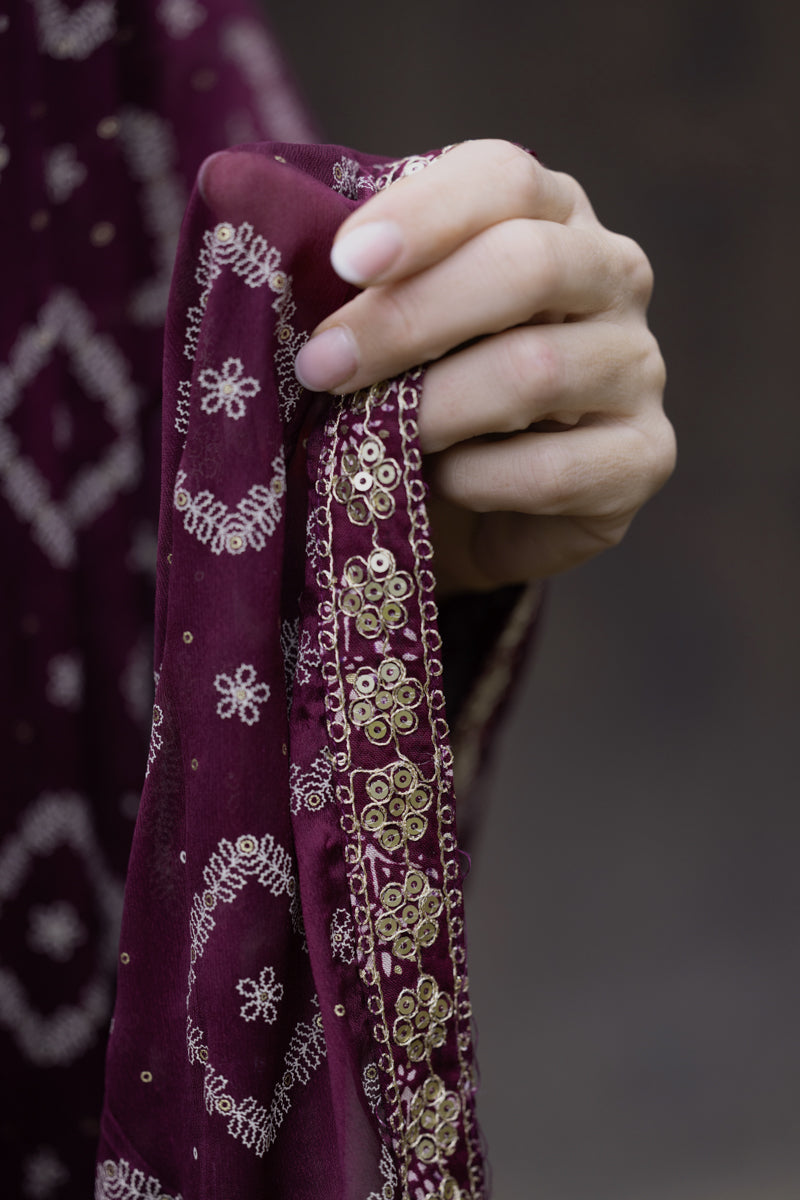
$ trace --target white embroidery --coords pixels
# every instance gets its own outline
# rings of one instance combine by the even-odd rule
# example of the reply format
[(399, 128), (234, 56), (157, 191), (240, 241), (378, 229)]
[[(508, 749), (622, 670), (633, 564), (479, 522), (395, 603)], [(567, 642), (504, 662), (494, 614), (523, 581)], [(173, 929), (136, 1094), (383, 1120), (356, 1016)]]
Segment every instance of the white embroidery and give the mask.
[[(228, 1080), (206, 1064), (204, 1081), (204, 1098), (207, 1111), (211, 1114), (216, 1113), (227, 1118), (227, 1132), (261, 1157), (270, 1149), (285, 1118), (291, 1107), (291, 1092), (297, 1085), (305, 1085), (326, 1057), (326, 1047), (321, 1017), (318, 1012), (310, 1022), (298, 1022), (292, 1034), (287, 1052), (284, 1058), (284, 1069), (268, 1109), (251, 1096), (239, 1101), (228, 1092)], [(193, 1029), (193, 1043), (200, 1056), (208, 1053), (197, 1037), (198, 1031)], [(313, 1003), (318, 1006), (318, 999), (314, 997)]]
[(87, 172), (85, 166), (76, 159), (76, 146), (66, 143), (52, 148), (45, 156), (44, 166), (45, 184), (51, 200), (54, 204), (62, 203), (69, 199), (75, 189), (85, 180)]
[(261, 971), (257, 981), (249, 978), (242, 979), (237, 982), (237, 992), (246, 999), (240, 1010), (240, 1014), (247, 1022), (254, 1021), (260, 1017), (269, 1025), (277, 1019), (278, 1005), (284, 993), (283, 985), (275, 980), (275, 973), (273, 967), (265, 966)]
[(188, 36), (205, 21), (207, 14), (205, 8), (194, 0), (161, 0), (156, 15), (167, 31), (170, 36), (176, 39), (182, 39)]
[[(54, 293), (39, 312), (37, 324), (23, 328), (10, 354), (8, 364), (0, 367), (0, 485), (17, 516), (31, 526), (32, 537), (56, 567), (72, 566), (76, 557), (76, 534), (109, 507), (118, 493), (129, 490), (140, 479), (141, 451), (135, 425), (139, 399), (130, 377), (128, 364), (110, 337), (94, 332), (91, 315), (74, 292), (61, 290)], [(47, 365), (59, 345), (66, 351), (72, 372), (88, 398), (99, 402), (113, 438), (97, 461), (81, 466), (61, 500), (52, 499), (49, 482), (33, 461), (24, 455), (14, 432), (1, 422), (17, 407), (25, 389)]]
[(351, 199), (358, 200), (363, 192), (371, 194), (377, 190), (377, 185), (370, 175), (364, 173), (357, 161), (344, 156), (332, 167), (333, 181), (333, 189)]
[(294, 679), (299, 650), (299, 618), (285, 619), (281, 623), (280, 643), (284, 664), (284, 669), (288, 704), (291, 706)]
[(295, 331), (293, 323), (297, 307), (292, 297), (292, 280), (280, 268), (282, 255), (260, 235), (255, 235), (252, 225), (244, 223), (237, 228), (225, 221), (204, 234), (195, 280), (204, 288), (197, 305), (188, 310), (184, 354), (191, 360), (196, 354), (202, 321), (213, 284), (225, 268), (230, 269), (253, 289), (266, 286), (277, 295), (271, 306), (277, 315), (275, 333), (276, 345), (273, 357), (278, 384), (280, 414), (285, 422), (292, 416), (303, 390), (294, 372), (294, 361), (298, 352), (308, 339), (307, 333)]
[(163, 743), (162, 733), (160, 728), (163, 722), (163, 712), (159, 704), (154, 704), (153, 709), (152, 724), (148, 755), (148, 760), (145, 774), (145, 778), (149, 777), (150, 770)]
[(190, 915), (191, 959), (189, 978), (189, 995), (195, 982), (197, 963), (202, 956), (208, 939), (216, 924), (214, 913), (218, 903), (230, 903), (253, 877), (274, 896), (293, 895), (296, 889), (291, 867), (291, 856), (266, 833), (260, 840), (250, 835), (242, 835), (234, 844), (225, 839), (221, 841), (203, 871), (204, 891), (194, 896)]
[(259, 721), (260, 713), (257, 705), (265, 703), (271, 694), (268, 683), (256, 682), (256, 670), (251, 664), (243, 663), (237, 668), (234, 678), (222, 672), (215, 677), (214, 688), (223, 695), (216, 705), (216, 712), (224, 720), (236, 715), (247, 725), (253, 725)]
[(310, 683), (312, 676), (312, 671), (320, 666), (320, 655), (319, 648), (313, 644), (311, 634), (308, 629), (304, 629), (301, 635), (295, 677), (296, 681), (302, 684)]
[(304, 772), (297, 763), (292, 763), (290, 769), (290, 801), (291, 811), (297, 813), (304, 807), (315, 812), (333, 800), (332, 766), (327, 750), (323, 749)]
[(116, 32), (115, 7), (113, 0), (87, 0), (72, 12), (58, 0), (32, 0), (36, 15), (40, 50), (58, 60), (85, 60), (100, 46), (111, 39)]
[[(398, 1183), (398, 1175), (391, 1154), (387, 1145), (383, 1144), (381, 1150), (381, 1155), (379, 1165), (380, 1172), (384, 1182), (380, 1191), (373, 1191), (365, 1200), (393, 1200)], [(420, 1200), (431, 1196), (431, 1192), (419, 1190)], [(456, 1194), (447, 1193), (449, 1200), (458, 1200)], [(440, 1195), (445, 1196), (444, 1192)]]
[(303, 143), (315, 140), (312, 132), (286, 82), (281, 57), (259, 22), (245, 19), (238, 19), (228, 23), (222, 30), (221, 43), (223, 54), (237, 66), (252, 93), (253, 102), (263, 127), (261, 136), (272, 140)]
[(330, 939), (333, 958), (348, 964), (354, 962), (356, 946), (356, 930), (352, 917), (345, 907), (340, 907), (333, 912), (330, 925)]
[(76, 948), (87, 941), (87, 932), (74, 906), (65, 901), (56, 901), (51, 904), (33, 907), (29, 913), (28, 944), (34, 951), (45, 954), (57, 962), (66, 962), (72, 957)]
[(176, 431), (184, 435), (188, 434), (191, 396), (191, 380), (185, 380), (178, 383), (178, 396), (176, 406), (176, 415), (174, 424)]
[(34, 1006), (19, 977), (8, 966), (0, 965), (0, 1025), (10, 1033), (22, 1053), (37, 1066), (66, 1065), (81, 1057), (105, 1028), (110, 1014), (112, 991), (108, 969), (115, 960), (122, 898), (122, 887), (109, 875), (97, 842), (87, 802), (75, 794), (44, 794), (27, 809), (19, 829), (5, 840), (0, 850), (0, 907), (19, 893), (37, 862), (64, 848), (77, 856), (96, 902), (102, 923), (95, 972), (72, 1003), (41, 1013)]
[(52, 657), (48, 664), (48, 677), (45, 690), (46, 697), (52, 704), (74, 712), (80, 708), (84, 693), (84, 670), (82, 658), (76, 653), (66, 653)]
[(140, 185), (143, 225), (154, 240), (155, 275), (139, 286), (130, 301), (130, 313), (134, 320), (145, 325), (160, 325), (166, 313), (169, 288), (181, 224), (188, 199), (183, 181), (176, 167), (177, 157), (173, 132), (168, 122), (155, 113), (129, 107), (120, 112), (120, 139), (132, 179)]
[(244, 416), (246, 409), (245, 399), (254, 397), (261, 389), (260, 383), (254, 377), (243, 377), (244, 366), (240, 358), (230, 357), (224, 363), (220, 372), (207, 367), (199, 374), (199, 383), (204, 392), (201, 401), (201, 410), (208, 414), (216, 414), (222, 407), (230, 419), (237, 420)]
[(248, 547), (258, 551), (262, 550), (275, 530), (281, 517), (282, 498), (285, 490), (285, 466), (282, 447), (270, 466), (274, 473), (269, 486), (261, 484), (253, 485), (233, 510), (206, 489), (192, 495), (185, 486), (186, 471), (178, 471), (173, 495), (175, 507), (183, 514), (184, 528), (204, 544), (209, 544), (213, 553), (242, 554)]
[(69, 1172), (52, 1147), (40, 1146), (24, 1160), (23, 1167), (23, 1176), (22, 1195), (30, 1200), (46, 1200), (69, 1180)]
[[(268, 1110), (251, 1096), (239, 1101), (228, 1092), (228, 1080), (216, 1071), (210, 1058), (203, 1031), (195, 1024), (192, 1016), (194, 987), (203, 954), (216, 924), (217, 905), (232, 903), (249, 882), (256, 881), (277, 898), (284, 895), (295, 901), (298, 887), (292, 873), (292, 857), (268, 833), (260, 839), (252, 835), (241, 835), (234, 844), (223, 838), (203, 871), (204, 891), (194, 894), (190, 915), (190, 962), (187, 999), (187, 1052), (190, 1063), (204, 1070), (204, 1094), (207, 1111), (226, 1117), (228, 1133), (261, 1156), (269, 1149), (290, 1107), (290, 1091), (299, 1083), (307, 1083), (311, 1073), (325, 1058), (325, 1041), (319, 1012), (310, 1023), (299, 1021), (292, 1035), (284, 1063), (285, 1068)], [(312, 1004), (319, 1006), (315, 996)]]
[(160, 1181), (155, 1177), (146, 1175), (144, 1171), (134, 1167), (125, 1159), (114, 1160), (107, 1159), (97, 1165), (95, 1183), (94, 1200), (182, 1200), (181, 1194), (168, 1195)]

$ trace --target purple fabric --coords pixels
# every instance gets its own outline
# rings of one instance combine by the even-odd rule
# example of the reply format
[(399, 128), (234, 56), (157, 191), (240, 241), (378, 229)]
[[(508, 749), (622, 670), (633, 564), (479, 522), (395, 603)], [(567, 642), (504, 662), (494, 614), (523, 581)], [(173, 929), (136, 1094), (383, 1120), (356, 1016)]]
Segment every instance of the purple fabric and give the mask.
[(315, 324), (349, 295), (327, 263), (327, 246), (355, 197), (369, 194), (404, 168), (336, 149), (259, 146), (214, 160), (184, 222), (167, 328), (164, 385), (164, 449), (156, 641), (159, 674), (149, 768), (129, 871), (97, 1195), (120, 1196), (137, 1170), (155, 1195), (213, 1198), (273, 1195), (350, 1200), (396, 1196), (482, 1196), (483, 1169), (474, 1112), (474, 1083), (459, 862), (428, 530), (415, 421), (420, 372), (336, 403), (303, 392), (290, 370), (295, 353)]
[(123, 881), (146, 759), (152, 700), (152, 616), (159, 478), (161, 370), (164, 314), (180, 224), (197, 168), (207, 154), (232, 142), (263, 137), (305, 139), (313, 134), (259, 15), (237, 0), (124, 0), (119, 3), (16, 0), (0, 14), (0, 243), (5, 283), (0, 311), (0, 537), (4, 566), (0, 598), (0, 733), (3, 767), (0, 831), (0, 1039), (4, 1084), (0, 1101), (1, 1194), (33, 1200), (79, 1200), (91, 1192), (102, 1085), (104, 1046), (112, 1008)]
[[(349, 293), (326, 265), (332, 233), (353, 204), (424, 160), (391, 164), (330, 148), (260, 146), (216, 162), (185, 220), (167, 330), (161, 532), (156, 558), (164, 313), (181, 220), (198, 165), (214, 149), (263, 138), (308, 141), (312, 132), (262, 23), (239, 0), (27, 1), (0, 20), (0, 243), (8, 281), (0, 314), (0, 537), (7, 568), (1, 593), (4, 781), (0, 855), (0, 1027), (5, 1083), (0, 1109), (3, 1194), (41, 1200), (76, 1200), (90, 1192), (114, 970), (121, 972), (95, 1194), (124, 1200), (264, 1195), (374, 1197), (480, 1195), (482, 1167), (474, 1123), (460, 890), (436, 620), (413, 416), (421, 380), (411, 377), (337, 406), (301, 392), (290, 365), (303, 337)], [(523, 610), (498, 669), (490, 664), (465, 707), (465, 741), (480, 746), (530, 622)], [(513, 605), (508, 597), (456, 649), (463, 695)], [(123, 941), (116, 945), (123, 882), (143, 774), (147, 773), (128, 885)], [(153, 709), (151, 624), (156, 561), (158, 695)]]

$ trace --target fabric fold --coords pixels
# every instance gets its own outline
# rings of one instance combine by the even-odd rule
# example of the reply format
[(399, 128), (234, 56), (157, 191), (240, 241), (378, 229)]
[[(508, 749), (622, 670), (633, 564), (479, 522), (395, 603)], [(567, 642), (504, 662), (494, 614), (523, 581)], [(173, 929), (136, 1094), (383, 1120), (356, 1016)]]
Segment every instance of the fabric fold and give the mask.
[(295, 1199), (483, 1196), (483, 1164), (474, 1112), (475, 1087), (454, 798), (422, 466), (416, 430), (421, 370), (341, 400), (311, 395), (299, 386), (289, 366), (311, 328), (351, 294), (327, 263), (332, 233), (356, 202), (433, 157), (391, 163), (336, 148), (263, 144), (220, 155), (208, 165), (184, 220), (168, 314), (164, 378), (164, 443), (156, 634), (157, 687), (147, 777), (127, 882), (116, 1012), (108, 1053), (106, 1109), (97, 1178), (97, 1196), (131, 1195), (131, 1173), (174, 1197), (290, 1195)]

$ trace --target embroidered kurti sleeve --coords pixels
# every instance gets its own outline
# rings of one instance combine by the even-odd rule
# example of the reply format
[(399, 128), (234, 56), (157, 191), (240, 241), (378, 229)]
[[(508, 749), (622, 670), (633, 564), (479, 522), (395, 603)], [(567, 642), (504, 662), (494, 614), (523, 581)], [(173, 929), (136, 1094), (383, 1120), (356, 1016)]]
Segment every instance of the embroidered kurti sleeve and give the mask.
[[(290, 1196), (295, 1200), (372, 1200), (429, 1196), (447, 1200), (485, 1195), (484, 1170), (474, 1106), (475, 1082), (451, 750), (416, 416), (422, 381), (420, 370), (341, 400), (311, 395), (293, 377), (293, 357), (317, 322), (350, 294), (328, 265), (327, 250), (336, 227), (356, 202), (425, 159), (387, 163), (335, 149), (270, 144), (243, 148), (210, 173), (185, 220), (168, 315), (164, 380), (164, 453), (159, 543), (156, 648), (158, 676), (146, 785), (129, 869), (97, 1186), (97, 1196), (241, 1197)], [(530, 600), (495, 603), (510, 637), (507, 670), (530, 617)], [(484, 707), (493, 712), (500, 692), (484, 672)]]

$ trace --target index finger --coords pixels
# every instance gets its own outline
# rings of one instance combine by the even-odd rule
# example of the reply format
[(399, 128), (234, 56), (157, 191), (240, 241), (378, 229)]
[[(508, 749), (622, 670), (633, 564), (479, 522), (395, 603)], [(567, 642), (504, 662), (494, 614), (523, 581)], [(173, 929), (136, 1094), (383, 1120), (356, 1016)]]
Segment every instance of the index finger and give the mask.
[(402, 178), (364, 204), (344, 222), (337, 233), (331, 255), (332, 264), (341, 278), (360, 286), (389, 283), (415, 274), (447, 257), (462, 244), (490, 226), (513, 218), (531, 218), (566, 223), (584, 199), (581, 188), (570, 176), (548, 170), (524, 150), (506, 141), (488, 139), (463, 143), (450, 150), (425, 169)]

